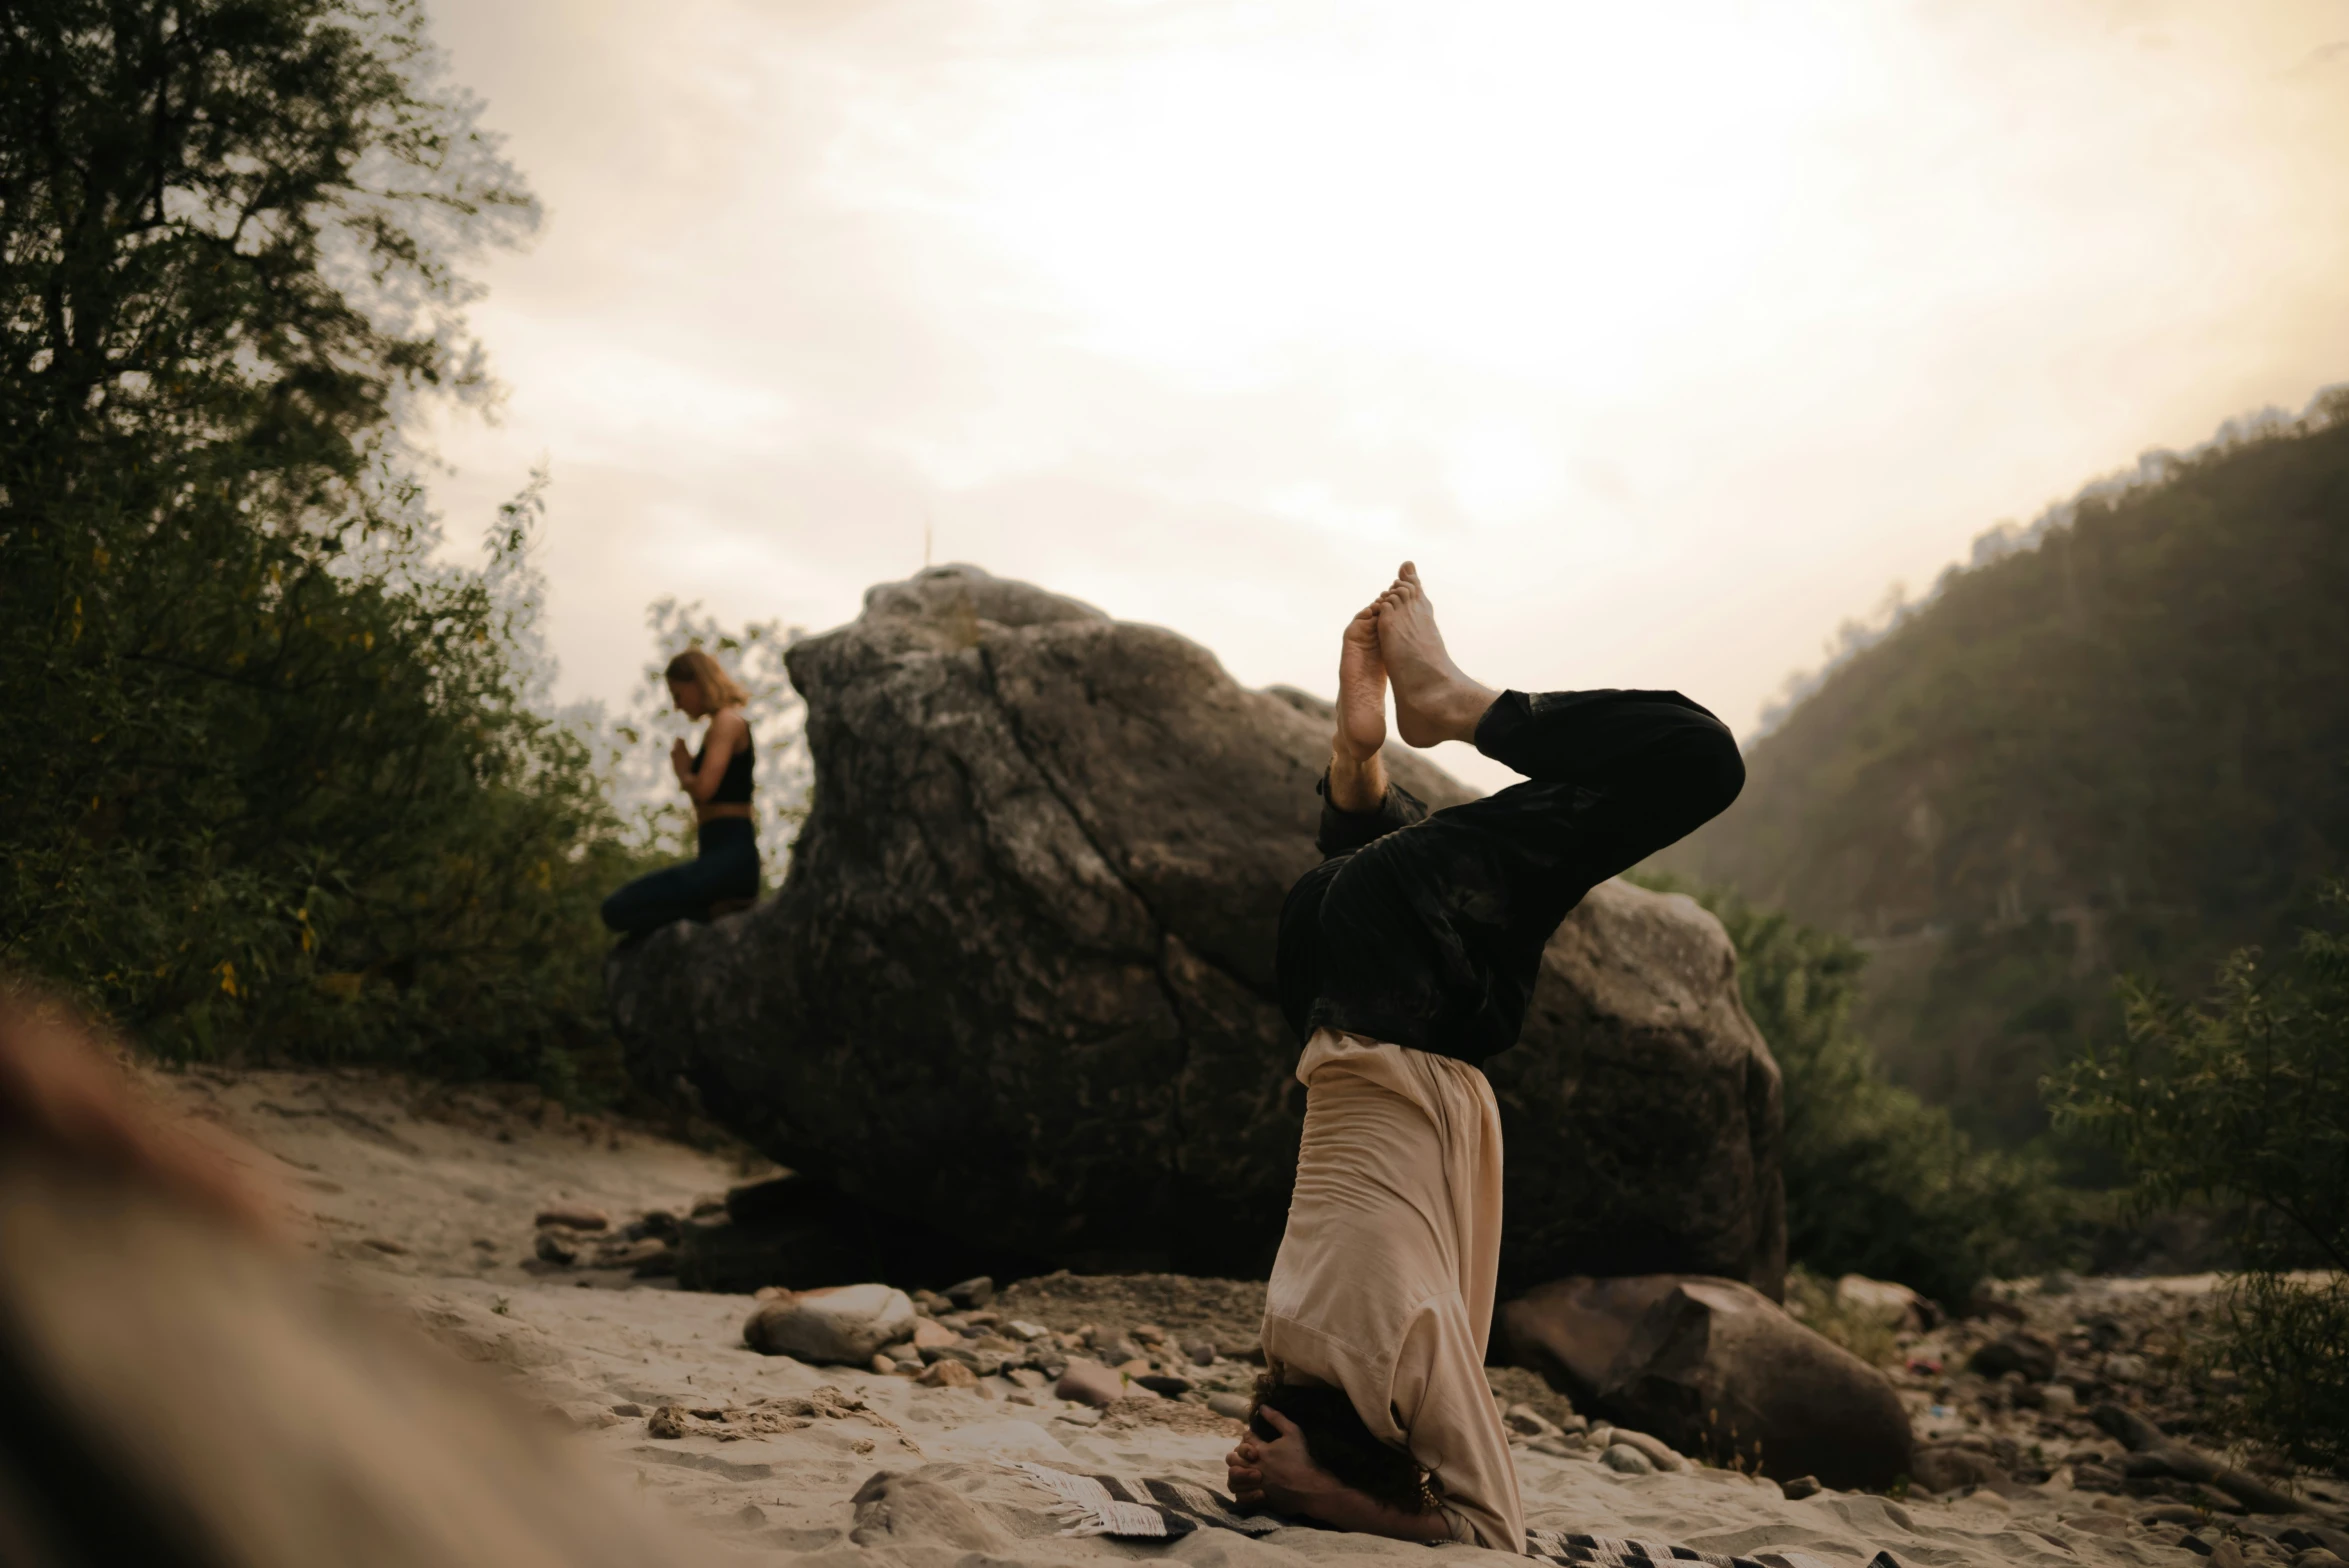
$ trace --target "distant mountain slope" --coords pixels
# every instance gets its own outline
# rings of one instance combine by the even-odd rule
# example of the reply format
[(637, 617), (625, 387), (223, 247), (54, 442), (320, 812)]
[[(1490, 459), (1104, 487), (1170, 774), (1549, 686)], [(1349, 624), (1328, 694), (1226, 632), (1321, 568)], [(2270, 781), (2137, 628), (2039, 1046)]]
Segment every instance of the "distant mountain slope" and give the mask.
[(2167, 464), (2165, 477), (2133, 488), (2093, 487), (2030, 547), (1946, 577), (1931, 602), (1831, 671), (1748, 754), (1749, 786), (1732, 810), (1659, 860), (1660, 867), (1858, 937), (1873, 954), (1862, 1021), (1895, 1078), (1952, 1107), (1971, 1128), (2012, 1142), (2038, 1128), (2036, 1077), (2077, 1038), (2108, 1026), (2113, 972), (2152, 972), (2191, 987), (2225, 947), (2286, 936), (2318, 876), (2349, 866), (2349, 391), (2332, 391), (2299, 420), (2275, 422)]

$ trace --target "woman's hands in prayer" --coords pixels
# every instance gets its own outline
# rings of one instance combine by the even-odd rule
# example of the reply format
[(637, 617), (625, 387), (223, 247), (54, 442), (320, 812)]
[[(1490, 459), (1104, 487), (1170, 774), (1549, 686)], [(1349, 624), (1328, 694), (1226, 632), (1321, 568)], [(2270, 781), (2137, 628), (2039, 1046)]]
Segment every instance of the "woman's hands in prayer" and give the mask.
[(1279, 1434), (1269, 1442), (1249, 1433), (1227, 1457), (1227, 1479), (1233, 1496), (1243, 1510), (1261, 1510), (1312, 1517), (1336, 1528), (1417, 1541), (1450, 1539), (1451, 1523), (1442, 1512), (1406, 1513), (1379, 1503), (1360, 1491), (1345, 1486), (1315, 1463), (1300, 1429), (1278, 1410), (1260, 1405), (1261, 1413)]
[(693, 757), (683, 738), (674, 739), (670, 755), (671, 766), (680, 784), (690, 787), (695, 777)]

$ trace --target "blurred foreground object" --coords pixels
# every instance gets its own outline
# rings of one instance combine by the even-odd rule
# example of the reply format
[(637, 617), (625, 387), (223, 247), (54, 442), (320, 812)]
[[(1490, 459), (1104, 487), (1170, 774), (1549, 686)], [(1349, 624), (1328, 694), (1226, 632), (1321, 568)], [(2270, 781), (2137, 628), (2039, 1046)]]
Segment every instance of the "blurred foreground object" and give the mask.
[(650, 1529), (605, 1496), (548, 1428), (435, 1347), (327, 1291), (282, 1245), (259, 1190), (220, 1153), (155, 1117), (91, 1036), (65, 1009), (0, 999), (0, 1457), (0, 1562), (33, 1565), (142, 1563), (317, 1568), (319, 1564), (576, 1565), (667, 1562)]

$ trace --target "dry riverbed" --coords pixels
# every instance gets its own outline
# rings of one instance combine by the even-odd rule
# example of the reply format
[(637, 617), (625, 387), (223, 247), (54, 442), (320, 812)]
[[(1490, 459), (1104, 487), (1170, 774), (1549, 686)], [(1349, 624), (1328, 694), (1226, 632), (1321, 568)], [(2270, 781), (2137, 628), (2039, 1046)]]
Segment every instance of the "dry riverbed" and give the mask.
[[(617, 1222), (656, 1210), (679, 1214), (773, 1168), (551, 1107), (526, 1094), (426, 1089), (374, 1074), (196, 1073), (148, 1075), (162, 1103), (215, 1124), (251, 1147), (246, 1157), (296, 1213), (296, 1228), (343, 1285), (389, 1301), (460, 1355), (501, 1369), (515, 1394), (563, 1420), (611, 1483), (696, 1534), (695, 1555), (756, 1562), (901, 1563), (908, 1568), (1170, 1556), (1203, 1566), (1416, 1558), (1426, 1548), (1300, 1528), (1253, 1540), (1215, 1530), (1160, 1548), (1066, 1535), (1050, 1500), (1009, 1465), (1186, 1477), (1219, 1487), (1233, 1428), (1199, 1404), (1091, 1409), (999, 1375), (969, 1387), (923, 1387), (907, 1377), (759, 1355), (742, 1343), (749, 1297), (695, 1293), (624, 1267), (555, 1264), (536, 1255), (537, 1215), (552, 1206), (600, 1209)], [(1782, 1559), (1787, 1568), (1860, 1567), (1878, 1551), (1937, 1568), (1983, 1564), (2330, 1567), (2321, 1517), (2279, 1521), (2208, 1511), (2154, 1518), (2148, 1499), (2090, 1489), (2071, 1457), (2118, 1447), (2006, 1385), (1955, 1385), (1939, 1366), (1967, 1347), (1947, 1333), (1916, 1344), (1909, 1396), (1934, 1436), (1973, 1433), (2038, 1479), (1982, 1485), (1964, 1496), (1891, 1498), (1830, 1492), (1790, 1502), (1776, 1484), (1718, 1470), (1623, 1475), (1557, 1442), (1517, 1450), (1532, 1525)], [(1015, 1286), (1005, 1298), (1056, 1331), (1139, 1311), (1138, 1300), (1169, 1320), (1195, 1308), (1208, 1341), (1232, 1338), (1240, 1310), (1221, 1286), (1189, 1291), (1159, 1283), (1117, 1295), (1117, 1285)], [(2068, 1356), (2117, 1353), (2062, 1336), (2053, 1300), (2023, 1303)], [(2130, 1332), (2142, 1314), (2125, 1303), (2105, 1313)], [(2344, 1498), (2318, 1491), (2311, 1506), (2337, 1513)], [(2136, 1375), (2128, 1359), (2102, 1369)]]

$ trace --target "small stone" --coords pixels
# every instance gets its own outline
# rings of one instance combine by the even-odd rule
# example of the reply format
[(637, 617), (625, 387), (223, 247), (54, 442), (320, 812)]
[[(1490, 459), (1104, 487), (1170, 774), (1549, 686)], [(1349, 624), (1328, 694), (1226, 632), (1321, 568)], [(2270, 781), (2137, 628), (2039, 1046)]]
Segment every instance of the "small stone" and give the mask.
[(1014, 1405), (1035, 1406), (1040, 1402), (1041, 1395), (1035, 1389), (1023, 1388), (1015, 1388), (1006, 1395), (1006, 1402)]
[(619, 1241), (605, 1244), (597, 1249), (593, 1264), (600, 1268), (628, 1268), (640, 1275), (665, 1271), (675, 1272), (675, 1250), (666, 1242), (648, 1237), (632, 1241)]
[(2039, 1386), (2037, 1391), (2040, 1409), (2050, 1417), (2064, 1417), (2077, 1413), (2078, 1401), (2075, 1390), (2067, 1384), (2050, 1382)]
[(367, 1237), (363, 1244), (377, 1251), (390, 1255), (406, 1255), (409, 1250), (405, 1245), (384, 1237)]
[(1122, 1359), (1116, 1363), (1116, 1370), (1129, 1378), (1136, 1379), (1153, 1374), (1155, 1370), (1154, 1364), (1141, 1355)]
[(991, 1277), (982, 1275), (968, 1279), (948, 1287), (945, 1294), (953, 1306), (960, 1308), (983, 1308), (990, 1304), (995, 1295), (995, 1285)]
[(1531, 1450), (1560, 1458), (1591, 1462), (1596, 1462), (1600, 1455), (1585, 1442), (1569, 1436), (1535, 1438), (1528, 1446)]
[(1134, 1338), (1145, 1344), (1150, 1344), (1164, 1341), (1167, 1337), (1165, 1329), (1154, 1323), (1142, 1323), (1134, 1326), (1132, 1332)]
[(2319, 1547), (2300, 1551), (2290, 1558), (2291, 1568), (2344, 1568), (2344, 1559), (2326, 1548)]
[(1612, 1445), (1630, 1446), (1643, 1454), (1657, 1471), (1676, 1472), (1688, 1469), (1687, 1461), (1668, 1445), (1646, 1433), (1617, 1428), (1612, 1435)]
[(1166, 1398), (1177, 1398), (1190, 1392), (1194, 1386), (1189, 1380), (1178, 1376), (1160, 1375), (1146, 1373), (1134, 1375), (1134, 1383)]
[(1800, 1501), (1819, 1494), (1824, 1489), (1815, 1476), (1806, 1475), (1781, 1482), (1782, 1495), (1789, 1501)]
[(1064, 1410), (1057, 1416), (1057, 1420), (1079, 1427), (1092, 1427), (1098, 1425), (1102, 1418), (1100, 1410), (1082, 1405)]
[(2201, 1556), (2210, 1556), (2212, 1551), (2212, 1543), (2198, 1534), (2188, 1533), (2177, 1544)]
[(869, 1365), (872, 1371), (879, 1375), (893, 1375), (897, 1369), (897, 1362), (886, 1353), (876, 1352)]
[(1128, 1394), (1125, 1380), (1117, 1371), (1089, 1359), (1073, 1357), (1053, 1390), (1063, 1400), (1096, 1407), (1104, 1406)]
[(919, 1290), (913, 1293), (913, 1298), (919, 1310), (926, 1315), (935, 1317), (952, 1311), (954, 1304), (944, 1296), (936, 1292), (927, 1290)]
[(1503, 1425), (1509, 1432), (1525, 1438), (1560, 1435), (1562, 1429), (1535, 1410), (1530, 1404), (1520, 1402), (1509, 1406), (1503, 1414)]
[(1600, 1462), (1616, 1472), (1627, 1475), (1645, 1475), (1655, 1473), (1656, 1467), (1643, 1452), (1629, 1444), (1617, 1443), (1604, 1450), (1600, 1457)]
[(2028, 1382), (2043, 1383), (2053, 1380), (2057, 1362), (2057, 1348), (2039, 1336), (2020, 1330), (1999, 1336), (1980, 1347), (1969, 1360), (1969, 1369), (1986, 1378), (1997, 1379), (2009, 1372), (2020, 1372)]
[(2208, 1551), (2212, 1568), (2246, 1568), (2245, 1559), (2241, 1549), (2231, 1540), (2220, 1538), (2209, 1542)]
[(1212, 1342), (1201, 1340), (1185, 1341), (1180, 1347), (1184, 1355), (1195, 1365), (1203, 1367), (1211, 1366), (1217, 1358), (1216, 1348)]
[(639, 1404), (632, 1402), (620, 1402), (609, 1407), (614, 1415), (626, 1418), (636, 1418), (643, 1416), (643, 1410)]
[(2161, 1503), (2142, 1510), (2137, 1515), (2139, 1522), (2147, 1525), (2168, 1523), (2194, 1527), (2203, 1523), (2203, 1511), (2181, 1503)]
[(1003, 1375), (1012, 1383), (1024, 1390), (1033, 1390), (1043, 1388), (1048, 1381), (1044, 1373), (1034, 1368), (1025, 1366), (1007, 1368)]
[(1013, 1337), (1024, 1342), (1032, 1343), (1047, 1338), (1052, 1332), (1045, 1326), (1024, 1320), (1013, 1319), (1003, 1324), (1004, 1329)]
[(908, 1337), (917, 1325), (911, 1301), (902, 1292), (880, 1283), (827, 1288), (775, 1297), (759, 1305), (744, 1325), (744, 1343), (764, 1354), (793, 1356), (804, 1361), (866, 1366), (882, 1346)]
[(576, 1231), (603, 1231), (610, 1227), (609, 1215), (602, 1210), (582, 1205), (557, 1204), (541, 1209), (535, 1217), (535, 1225), (542, 1228), (556, 1226)]
[(979, 1374), (959, 1360), (941, 1359), (930, 1364), (916, 1380), (920, 1385), (937, 1388), (976, 1389), (979, 1382)]
[(2147, 1369), (2145, 1361), (2136, 1355), (2125, 1353), (2117, 1353), (2106, 1356), (2103, 1369), (2106, 1379), (2116, 1383), (2135, 1383), (2143, 1380)]
[(918, 1319), (915, 1324), (911, 1342), (915, 1350), (942, 1348), (961, 1344), (961, 1336), (952, 1329), (934, 1319)]
[(2124, 1536), (2130, 1528), (2129, 1521), (2121, 1516), (2099, 1511), (2070, 1516), (2061, 1521), (2069, 1527), (2087, 1533), (2108, 1536)]
[(1207, 1405), (1210, 1410), (1229, 1419), (1245, 1421), (1253, 1407), (1253, 1400), (1247, 1396), (1230, 1392), (1218, 1392), (1208, 1396)]
[(731, 1522), (739, 1528), (750, 1529), (762, 1527), (767, 1523), (767, 1514), (754, 1502), (748, 1502), (731, 1517)]
[(558, 1231), (549, 1230), (538, 1232), (535, 1245), (536, 1256), (542, 1261), (559, 1266), (569, 1266), (577, 1259), (577, 1249), (566, 1240)]

